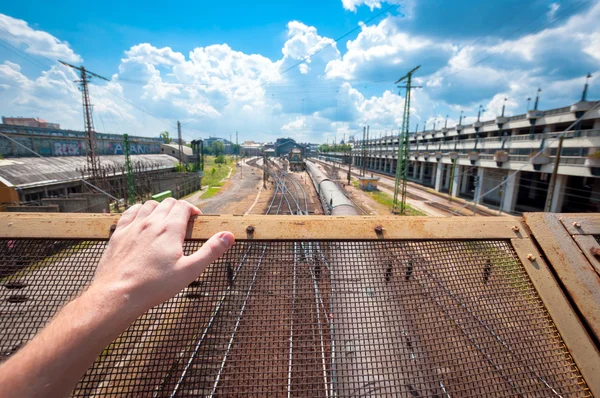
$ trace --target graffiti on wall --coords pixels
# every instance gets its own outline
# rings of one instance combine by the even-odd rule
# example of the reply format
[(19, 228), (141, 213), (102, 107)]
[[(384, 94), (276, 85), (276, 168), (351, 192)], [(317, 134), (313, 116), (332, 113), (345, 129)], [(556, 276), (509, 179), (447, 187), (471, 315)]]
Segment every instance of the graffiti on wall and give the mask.
[[(131, 143), (130, 146), (130, 154), (146, 154), (159, 153), (161, 148), (157, 145), (149, 145), (145, 144)], [(109, 154), (120, 155), (124, 154), (124, 145), (121, 143), (108, 143)]]
[(82, 154), (81, 147), (81, 142), (77, 141), (55, 141), (53, 144), (53, 154), (56, 156), (79, 156)]
[[(31, 137), (24, 137), (16, 135), (7, 134), (11, 139), (20, 143), (20, 145), (15, 144), (14, 142), (0, 136), (0, 153), (3, 157), (24, 156), (31, 156), (31, 152), (21, 147), (26, 147), (44, 156), (85, 156), (87, 152), (85, 141), (76, 138), (72, 139), (62, 139)], [(107, 140), (97, 139), (97, 154), (102, 156), (107, 155), (124, 155), (124, 146), (122, 142), (115, 140)], [(130, 154), (160, 154), (160, 144), (149, 142), (134, 142), (130, 144)]]

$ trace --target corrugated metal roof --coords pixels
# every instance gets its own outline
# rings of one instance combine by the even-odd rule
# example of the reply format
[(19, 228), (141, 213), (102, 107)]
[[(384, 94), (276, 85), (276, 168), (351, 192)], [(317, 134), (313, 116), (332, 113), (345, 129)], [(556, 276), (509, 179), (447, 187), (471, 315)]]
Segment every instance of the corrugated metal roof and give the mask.
[[(192, 156), (193, 154), (193, 149), (187, 146), (184, 145), (182, 146), (184, 155), (188, 156)], [(179, 145), (175, 144), (162, 144), (162, 146), (169, 147), (177, 151), (179, 151)]]
[[(10, 186), (28, 187), (81, 179), (81, 170), (87, 166), (87, 158), (83, 156), (72, 157), (31, 157), (0, 159), (0, 179), (5, 185)], [(176, 167), (177, 159), (168, 155), (160, 154), (147, 154), (145, 155), (132, 155), (131, 158), (133, 166), (140, 165), (157, 169), (167, 169)], [(114, 167), (118, 169), (124, 168), (125, 156), (113, 155), (115, 156), (99, 156), (101, 167)]]

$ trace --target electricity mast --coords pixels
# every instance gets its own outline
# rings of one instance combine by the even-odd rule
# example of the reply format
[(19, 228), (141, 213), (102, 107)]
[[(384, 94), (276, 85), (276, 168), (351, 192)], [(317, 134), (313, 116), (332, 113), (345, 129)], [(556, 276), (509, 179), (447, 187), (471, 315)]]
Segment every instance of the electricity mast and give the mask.
[(74, 81), (80, 84), (82, 95), (82, 99), (84, 119), (84, 124), (86, 136), (87, 154), (87, 163), (95, 184), (99, 184), (99, 160), (96, 151), (96, 133), (94, 127), (92, 113), (93, 106), (90, 101), (88, 86), (88, 84), (93, 76), (94, 77), (107, 81), (109, 80), (99, 75), (89, 71), (83, 66), (78, 67), (62, 61), (58, 62), (79, 72), (80, 80)]
[[(406, 92), (402, 126), (400, 130), (399, 137), (396, 172), (393, 204), (392, 211), (394, 213), (398, 212), (403, 215), (406, 207), (406, 193), (408, 174), (409, 134), (410, 112), (411, 89), (420, 86), (412, 86), (412, 75), (420, 68), (420, 64), (394, 83), (394, 85), (406, 80), (406, 86), (398, 86), (398, 88), (406, 88)], [(401, 196), (400, 201), (398, 197), (399, 192)]]

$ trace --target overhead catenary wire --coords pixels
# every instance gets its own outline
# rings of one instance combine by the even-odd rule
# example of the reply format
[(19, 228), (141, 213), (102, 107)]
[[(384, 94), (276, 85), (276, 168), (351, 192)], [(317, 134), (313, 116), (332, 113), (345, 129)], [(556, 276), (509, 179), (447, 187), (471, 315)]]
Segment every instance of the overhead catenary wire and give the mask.
[[(283, 75), (295, 68), (311, 59), (313, 57), (332, 45), (332, 42), (328, 42), (327, 44), (318, 49), (307, 56), (303, 57), (300, 61), (298, 61), (279, 73), (279, 77)], [(382, 15), (386, 13), (393, 8), (398, 7), (398, 4), (392, 4), (381, 11), (374, 16), (365, 21), (363, 24), (366, 24), (378, 18)], [(362, 24), (345, 33), (332, 41), (335, 43), (350, 35), (358, 30), (362, 29)], [(228, 101), (219, 107), (215, 108), (217, 111), (224, 108), (236, 100), (234, 99)], [(184, 126), (194, 122), (206, 116), (204, 115), (193, 119), (186, 122), (181, 125)], [(260, 84), (251, 91), (253, 91), (264, 86), (269, 83), (271, 79), (268, 80)]]
[[(566, 13), (566, 12), (581, 3), (582, 8), (587, 3), (592, 0), (578, 0), (568, 8), (565, 9), (561, 12), (559, 12), (559, 16), (554, 16), (551, 20), (529, 34), (537, 34), (543, 29), (551, 25), (552, 24), (561, 20), (570, 15)], [(491, 58), (497, 55), (499, 55), (502, 53), (491, 53), (486, 56), (473, 64), (467, 65), (454, 71), (454, 72), (445, 74), (443, 73), (435, 77), (442, 78), (446, 78), (450, 77), (467, 70), (482, 63)], [(540, 18), (541, 16), (546, 15), (546, 11), (542, 14), (538, 15), (533, 21), (529, 21), (511, 33), (511, 35), (519, 32), (536, 20)], [(482, 50), (473, 56), (472, 59), (486, 52), (486, 50)], [(572, 16), (576, 13), (572, 13), (571, 16)]]

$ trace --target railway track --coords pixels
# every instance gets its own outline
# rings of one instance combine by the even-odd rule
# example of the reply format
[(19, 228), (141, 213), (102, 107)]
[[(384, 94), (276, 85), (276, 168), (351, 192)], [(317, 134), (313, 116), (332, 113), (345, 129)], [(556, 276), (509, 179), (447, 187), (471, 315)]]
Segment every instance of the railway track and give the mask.
[[(315, 362), (319, 364), (310, 377), (316, 385), (323, 386), (322, 393), (317, 395), (328, 397), (331, 384), (327, 379), (331, 369), (332, 345), (330, 313), (328, 299), (330, 287), (327, 279), (321, 280), (320, 275), (328, 266), (320, 246), (316, 243), (288, 242), (284, 246), (293, 245), (283, 252), (293, 253), (293, 269), (287, 269), (272, 273), (280, 262), (281, 247), (271, 247), (268, 243), (248, 242), (238, 258), (237, 264), (228, 270), (229, 285), (222, 290), (212, 312), (199, 337), (191, 346), (193, 347), (174, 369), (177, 369), (153, 396), (188, 396), (192, 390), (194, 395), (211, 396), (233, 393), (231, 389), (239, 384), (231, 379), (242, 362), (251, 361), (260, 362), (273, 351), (287, 358), (288, 367), (277, 374), (278, 384), (268, 380), (259, 383), (267, 395), (285, 395), (298, 394), (297, 373), (304, 373), (307, 365)], [(266, 215), (308, 215), (308, 196), (301, 183), (292, 178), (277, 163), (269, 161), (270, 174), (275, 190), (266, 211)], [(277, 300), (281, 300), (283, 305), (290, 308), (289, 320), (282, 322), (263, 318), (267, 314), (263, 308), (273, 305), (269, 297), (275, 294), (271, 289), (282, 277), (289, 281), (287, 291), (277, 292)], [(275, 337), (265, 351), (263, 347), (250, 357), (243, 347), (256, 344), (256, 336), (265, 323), (276, 323), (285, 339)], [(301, 280), (310, 282), (311, 289), (298, 289)], [(310, 330), (306, 330), (306, 325), (312, 325)]]
[[(472, 215), (472, 211), (466, 208), (458, 211), (456, 208), (440, 201), (432, 200), (413, 192), (416, 190), (424, 193), (431, 194), (424, 188), (412, 184), (407, 187), (413, 191), (407, 191), (407, 197), (414, 200), (420, 201), (429, 206), (438, 210), (440, 210), (452, 216), (468, 216)], [(372, 174), (380, 177), (379, 185), (393, 191), (394, 189), (393, 181), (389, 181), (391, 177), (389, 175), (369, 170)], [(477, 211), (477, 215), (482, 216), (495, 216), (497, 215), (478, 206)], [(333, 165), (318, 159), (313, 159), (330, 170), (333, 169)], [(356, 177), (360, 177), (359, 173), (352, 171), (351, 174)], [(443, 200), (441, 196), (439, 200)]]

